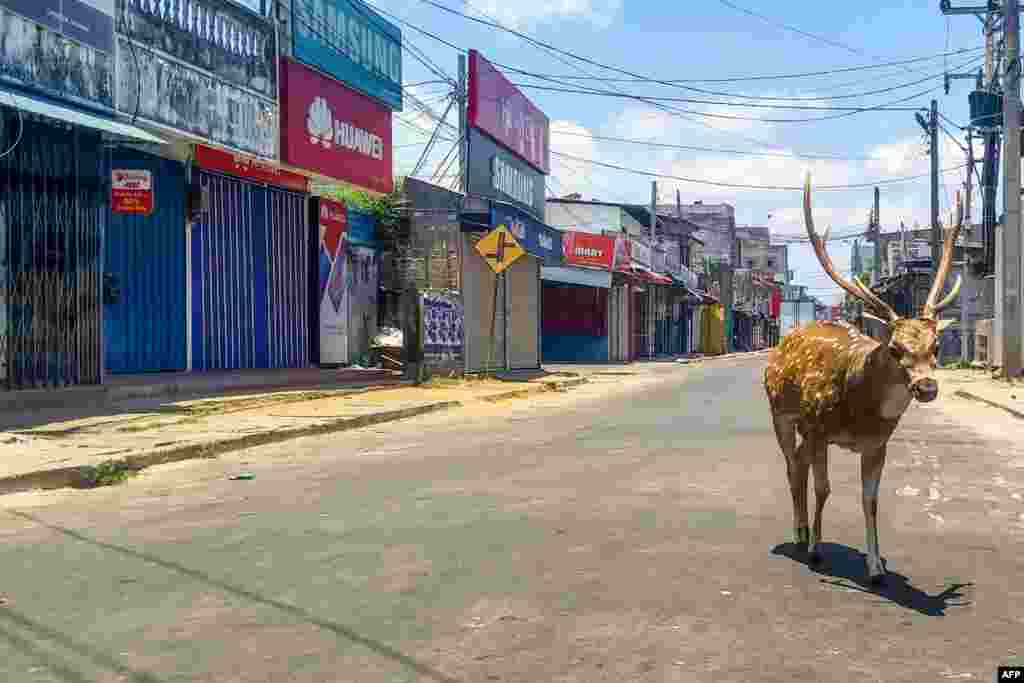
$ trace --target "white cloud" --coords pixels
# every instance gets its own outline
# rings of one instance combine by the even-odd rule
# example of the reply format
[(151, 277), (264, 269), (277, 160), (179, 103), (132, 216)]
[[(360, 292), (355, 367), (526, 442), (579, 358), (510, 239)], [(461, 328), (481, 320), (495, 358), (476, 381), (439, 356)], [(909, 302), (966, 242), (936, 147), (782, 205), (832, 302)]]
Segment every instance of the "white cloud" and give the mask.
[(523, 28), (538, 24), (570, 19), (584, 21), (602, 29), (610, 26), (623, 7), (623, 0), (517, 0), (513, 2), (506, 0), (477, 0), (474, 4), (484, 18), (495, 20), (499, 23), (512, 28)]

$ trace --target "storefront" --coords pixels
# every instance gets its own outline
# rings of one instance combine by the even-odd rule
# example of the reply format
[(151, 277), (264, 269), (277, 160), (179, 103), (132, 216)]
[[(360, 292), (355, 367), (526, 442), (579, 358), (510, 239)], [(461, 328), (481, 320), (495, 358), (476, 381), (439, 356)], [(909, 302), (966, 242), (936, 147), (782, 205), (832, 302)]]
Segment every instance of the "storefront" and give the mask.
[[(540, 368), (541, 356), (541, 288), (540, 269), (543, 262), (552, 265), (561, 261), (561, 234), (544, 224), (545, 196), (544, 176), (549, 172), (549, 123), (547, 117), (479, 53), (471, 49), (469, 59), (467, 117), (467, 155), (466, 190), (470, 198), (490, 201), (487, 224), (492, 231), (503, 228), (525, 254), (505, 260), (504, 240), (487, 262), (477, 249), (478, 236), (465, 234), (463, 266), (466, 371), (473, 372), (491, 369), (520, 370)], [(492, 265), (501, 271), (497, 276)]]
[(130, 142), (158, 144), (164, 140), (137, 127), (114, 120), (114, 5), (65, 0), (60, 12), (53, 4), (6, 3), (0, 14), (0, 202), (0, 389), (27, 389), (101, 383), (104, 374), (103, 317), (104, 283), (102, 279), (110, 182), (109, 145)]
[(535, 219), (525, 211), (501, 202), (491, 202), (489, 216), (491, 229), (506, 229), (524, 253), (497, 275), (476, 247), (480, 239), (479, 226), (464, 225), (464, 229), (473, 231), (464, 234), (463, 267), (463, 286), (466, 372), (494, 370), (522, 370), (539, 368), (541, 364), (542, 305), (541, 296), (541, 268), (561, 263), (562, 239), (561, 233)]
[(308, 180), (304, 177), (268, 164), (203, 145), (196, 145), (201, 207), (189, 229), (189, 278), (190, 292), (189, 357), (192, 371), (306, 367), (309, 363), (309, 316), (310, 242), (307, 221)]
[(582, 232), (567, 231), (562, 234), (563, 266), (542, 268), (543, 290), (542, 304), (543, 316), (542, 331), (544, 362), (607, 362), (614, 359), (611, 341), (613, 329), (618, 321), (612, 314), (612, 267), (615, 247), (614, 238)]
[[(282, 160), (290, 166), (326, 179), (333, 179), (378, 193), (387, 193), (393, 190), (391, 109), (383, 103), (294, 60), (282, 57), (280, 62), (282, 109), (281, 134)], [(325, 226), (311, 244), (319, 271), (315, 296), (319, 306), (314, 309), (315, 318), (308, 321), (308, 333), (320, 346), (313, 355), (322, 364), (367, 364), (370, 345), (377, 332), (380, 264), (374, 216), (348, 208), (344, 212), (345, 229)], [(313, 202), (318, 207), (326, 207), (340, 219), (341, 209), (331, 201)]]

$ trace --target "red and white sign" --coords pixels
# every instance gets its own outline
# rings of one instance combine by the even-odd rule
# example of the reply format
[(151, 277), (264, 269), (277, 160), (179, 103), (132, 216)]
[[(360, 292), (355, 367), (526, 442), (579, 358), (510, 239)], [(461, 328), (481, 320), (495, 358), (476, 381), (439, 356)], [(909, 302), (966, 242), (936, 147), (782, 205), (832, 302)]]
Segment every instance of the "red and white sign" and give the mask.
[(195, 161), (202, 168), (248, 179), (256, 182), (270, 184), (301, 193), (307, 193), (309, 189), (309, 182), (307, 177), (281, 168), (269, 162), (245, 155), (238, 154), (196, 143)]
[(339, 244), (347, 230), (347, 210), (345, 204), (341, 202), (321, 197), (319, 201), (319, 224), (320, 238), (332, 260), (336, 257)]
[(138, 169), (114, 169), (112, 173), (111, 200), (111, 212), (119, 213), (148, 215), (152, 213), (154, 204), (152, 175), (151, 171)]
[(280, 64), (282, 111), (282, 158), (287, 164), (350, 183), (379, 193), (389, 193), (393, 190), (392, 130), (392, 112), (388, 107), (295, 61), (282, 57)]
[(564, 260), (569, 265), (599, 268), (603, 270), (611, 270), (615, 253), (615, 240), (611, 237), (582, 232), (569, 231), (564, 233), (562, 238)]
[(470, 50), (469, 61), (467, 116), (469, 125), (484, 132), (535, 168), (545, 174), (550, 173), (549, 120), (531, 101), (475, 50)]

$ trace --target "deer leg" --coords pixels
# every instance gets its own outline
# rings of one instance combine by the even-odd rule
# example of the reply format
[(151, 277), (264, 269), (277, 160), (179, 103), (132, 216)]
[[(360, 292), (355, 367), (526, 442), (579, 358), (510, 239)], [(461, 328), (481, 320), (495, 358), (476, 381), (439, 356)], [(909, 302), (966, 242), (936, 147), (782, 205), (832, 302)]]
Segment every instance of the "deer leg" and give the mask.
[(798, 492), (800, 488), (795, 478), (800, 470), (798, 463), (799, 459), (796, 435), (796, 424), (792, 418), (773, 415), (773, 423), (778, 442), (785, 459), (787, 471), (787, 478), (793, 499), (794, 513), (794, 535), (796, 544), (806, 544), (809, 540), (809, 533), (807, 527), (806, 496), (806, 469), (804, 469), (802, 489), (804, 493), (802, 508), (798, 500)]
[(830, 493), (830, 484), (828, 474), (828, 462), (827, 441), (815, 441), (811, 463), (814, 478), (816, 505), (814, 521), (809, 544), (809, 553), (812, 561), (820, 561), (821, 557), (819, 545), (822, 537), (822, 514), (825, 503)]
[(810, 543), (810, 532), (808, 518), (808, 477), (810, 462), (809, 440), (803, 439), (794, 456), (788, 463), (789, 467), (789, 477), (794, 509), (794, 523), (797, 543), (805, 546)]
[(887, 450), (883, 447), (862, 453), (861, 462), (863, 495), (862, 499), (866, 525), (866, 558), (867, 568), (870, 580), (874, 583), (882, 581), (885, 575), (885, 570), (880, 557), (877, 526), (877, 503), (880, 481)]

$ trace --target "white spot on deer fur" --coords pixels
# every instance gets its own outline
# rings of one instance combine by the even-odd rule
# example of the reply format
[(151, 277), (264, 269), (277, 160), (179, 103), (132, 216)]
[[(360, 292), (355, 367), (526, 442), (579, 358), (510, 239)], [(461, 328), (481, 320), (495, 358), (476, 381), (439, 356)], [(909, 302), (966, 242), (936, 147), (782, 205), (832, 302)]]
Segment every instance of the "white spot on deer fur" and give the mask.
[(896, 491), (897, 495), (905, 497), (914, 497), (920, 495), (920, 489), (912, 487), (908, 485)]

